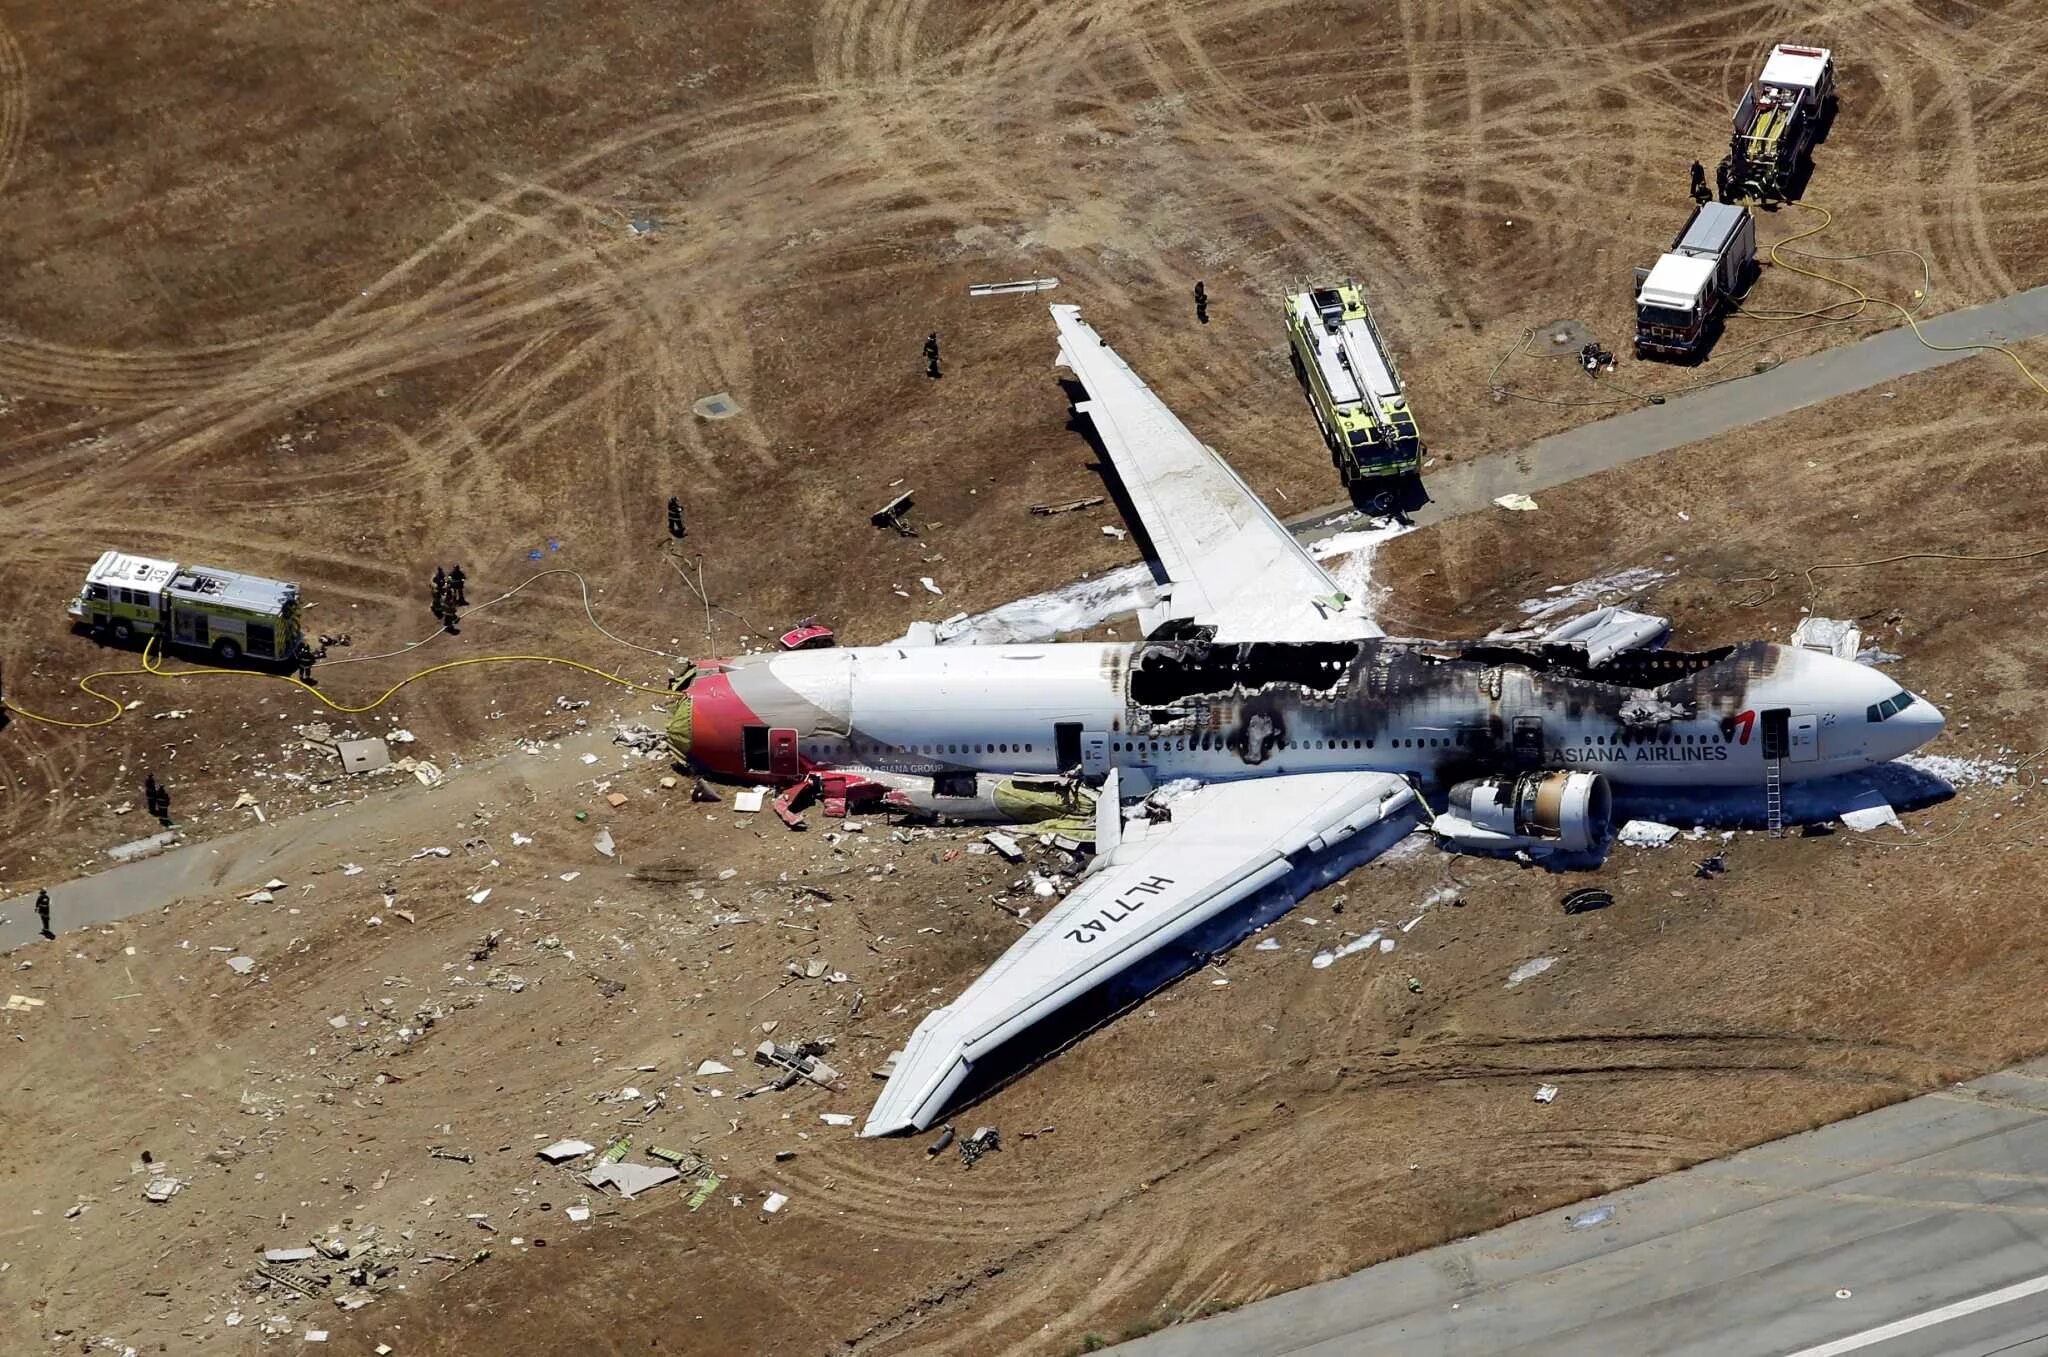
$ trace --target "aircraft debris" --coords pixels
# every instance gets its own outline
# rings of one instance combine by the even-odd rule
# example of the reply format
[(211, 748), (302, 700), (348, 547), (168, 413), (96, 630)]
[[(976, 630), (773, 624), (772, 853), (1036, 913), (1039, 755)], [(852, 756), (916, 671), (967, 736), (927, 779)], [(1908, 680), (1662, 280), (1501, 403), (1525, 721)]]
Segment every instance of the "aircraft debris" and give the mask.
[(250, 957), (237, 955), (227, 959), (226, 964), (238, 974), (245, 975), (252, 973), (256, 966), (256, 962)]
[(10, 994), (5, 1006), (6, 1011), (25, 1013), (31, 1012), (46, 1005), (46, 1000), (18, 994)]
[(1028, 293), (1052, 289), (1058, 286), (1060, 280), (1054, 276), (1003, 282), (969, 284), (968, 293), (971, 297)]
[(695, 1075), (702, 1077), (709, 1077), (733, 1073), (732, 1068), (714, 1059), (706, 1059), (695, 1069)]
[(592, 1187), (611, 1186), (624, 1199), (630, 1200), (640, 1193), (679, 1179), (681, 1175), (674, 1167), (637, 1164), (616, 1161), (601, 1163), (585, 1177)]
[(927, 1156), (937, 1156), (953, 1143), (955, 1136), (954, 1129), (950, 1123), (942, 1126), (939, 1135), (926, 1149)]
[(311, 1260), (319, 1257), (319, 1251), (311, 1247), (284, 1247), (265, 1250), (262, 1256), (266, 1263), (291, 1263)]
[(593, 846), (597, 852), (609, 858), (616, 856), (616, 847), (615, 842), (608, 827), (600, 830), (593, 840)]
[(1606, 1204), (1575, 1216), (1566, 1216), (1572, 1229), (1583, 1229), (1592, 1228), (1612, 1222), (1616, 1214), (1616, 1207), (1611, 1204)]
[(1533, 1099), (1540, 1104), (1548, 1104), (1554, 1101), (1558, 1095), (1560, 1090), (1555, 1084), (1543, 1083), (1538, 1086)]
[(961, 1157), (965, 1166), (970, 1168), (985, 1154), (1001, 1150), (999, 1130), (993, 1126), (983, 1126), (978, 1128), (959, 1145)]
[(1631, 819), (1624, 824), (1617, 835), (1617, 841), (1621, 844), (1637, 847), (1658, 847), (1672, 842), (1681, 831), (1675, 826), (1649, 820)]
[(1858, 659), (1862, 646), (1862, 631), (1853, 621), (1813, 616), (1802, 618), (1791, 634), (1790, 643), (1800, 648), (1852, 661)]
[(1530, 960), (1516, 967), (1509, 973), (1505, 987), (1511, 989), (1545, 972), (1557, 963), (1557, 957), (1546, 956)]
[(694, 779), (690, 798), (693, 803), (721, 804), (723, 799), (700, 777)]
[(821, 1121), (828, 1125), (836, 1127), (850, 1127), (855, 1121), (853, 1114), (835, 1113), (821, 1113), (820, 1117)]
[(943, 596), (943, 591), (931, 576), (920, 577), (919, 582), (926, 591), (937, 596)]
[(1053, 516), (1096, 506), (1105, 502), (1105, 496), (1097, 495), (1054, 504), (1031, 505), (1031, 514), (1042, 516)]
[(182, 834), (175, 830), (166, 830), (150, 836), (118, 845), (107, 850), (107, 856), (117, 862), (126, 863), (149, 857), (162, 852), (180, 840)]
[(1608, 908), (1613, 904), (1612, 894), (1604, 889), (1596, 887), (1584, 887), (1567, 892), (1562, 899), (1561, 904), (1563, 911), (1568, 914), (1576, 914)]
[(765, 1199), (762, 1205), (763, 1212), (769, 1214), (778, 1213), (787, 1203), (789, 1199), (787, 1195), (778, 1191), (771, 1191)]
[(771, 789), (764, 786), (758, 786), (735, 793), (733, 797), (733, 808), (736, 813), (756, 813), (763, 809), (765, 799)]
[(596, 1147), (589, 1142), (578, 1139), (564, 1139), (538, 1149), (535, 1154), (552, 1164), (559, 1163), (591, 1153)]
[(1870, 803), (1842, 811), (1838, 817), (1844, 825), (1859, 832), (1869, 832), (1888, 825), (1903, 830), (1903, 826), (1892, 806), (1872, 793), (1868, 799)]
[(892, 528), (900, 535), (907, 537), (916, 537), (915, 530), (909, 525), (908, 514), (913, 505), (913, 492), (906, 490), (870, 514), (870, 522), (876, 526)]
[(383, 738), (337, 741), (333, 747), (346, 775), (379, 771), (391, 764), (390, 750)]
[(1493, 501), (1497, 506), (1507, 510), (1525, 512), (1538, 510), (1537, 502), (1527, 494), (1513, 492), (1496, 497)]

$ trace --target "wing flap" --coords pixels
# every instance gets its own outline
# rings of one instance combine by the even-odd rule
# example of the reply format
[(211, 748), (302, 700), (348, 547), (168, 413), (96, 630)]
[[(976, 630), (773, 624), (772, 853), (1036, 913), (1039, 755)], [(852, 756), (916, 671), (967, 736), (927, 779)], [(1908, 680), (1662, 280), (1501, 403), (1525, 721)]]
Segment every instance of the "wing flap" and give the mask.
[(913, 1035), (862, 1132), (873, 1136), (931, 1124), (976, 1063), (1074, 1000), (1132, 970), (1237, 906), (1286, 881), (1304, 879), (1301, 869), (1369, 828), (1416, 817), (1418, 803), (1406, 781), (1387, 773), (1349, 772), (1293, 775), (1205, 785), (1175, 800), (1165, 823), (1132, 823), (1089, 875), (951, 1003), (928, 1015)]

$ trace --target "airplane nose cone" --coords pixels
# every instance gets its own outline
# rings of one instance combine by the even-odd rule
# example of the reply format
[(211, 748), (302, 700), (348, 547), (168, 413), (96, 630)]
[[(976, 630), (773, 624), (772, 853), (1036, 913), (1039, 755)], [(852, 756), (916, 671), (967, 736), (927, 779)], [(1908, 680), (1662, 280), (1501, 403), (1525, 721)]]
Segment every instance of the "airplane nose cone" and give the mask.
[(1942, 712), (1926, 699), (1916, 696), (1911, 705), (1898, 712), (1888, 724), (1896, 726), (1895, 737), (1902, 746), (1893, 757), (1916, 750), (1930, 742), (1942, 733), (1947, 721)]

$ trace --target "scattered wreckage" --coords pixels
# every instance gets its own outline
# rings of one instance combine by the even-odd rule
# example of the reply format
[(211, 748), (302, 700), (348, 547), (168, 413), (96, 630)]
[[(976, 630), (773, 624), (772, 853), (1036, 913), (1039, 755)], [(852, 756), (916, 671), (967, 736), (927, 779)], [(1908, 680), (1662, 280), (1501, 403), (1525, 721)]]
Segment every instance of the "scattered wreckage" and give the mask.
[[(1668, 625), (1651, 615), (1606, 608), (1532, 634), (1464, 642), (1390, 638), (1070, 306), (1053, 306), (1062, 362), (1087, 393), (1074, 409), (1089, 417), (1155, 550), (1164, 582), (1139, 616), (1143, 642), (935, 646), (930, 630), (884, 646), (791, 651), (696, 663), (685, 676), (665, 733), (673, 753), (700, 772), (758, 785), (787, 823), (813, 798), (831, 815), (882, 809), (1092, 833), (1096, 854), (1086, 873), (988, 971), (916, 1027), (862, 1131), (868, 1136), (927, 1127), (949, 1106), (1220, 951), (1426, 822), (1446, 848), (1568, 863), (1597, 857), (1608, 843), (1616, 787), (1767, 795), (1775, 822), (1783, 784), (1867, 768), (1916, 749), (1942, 730), (1941, 714), (1876, 671), (1814, 648), (1749, 641), (1689, 652), (1656, 647)], [(907, 492), (873, 517), (906, 532)], [(1125, 799), (1149, 799), (1157, 813), (1125, 819)]]

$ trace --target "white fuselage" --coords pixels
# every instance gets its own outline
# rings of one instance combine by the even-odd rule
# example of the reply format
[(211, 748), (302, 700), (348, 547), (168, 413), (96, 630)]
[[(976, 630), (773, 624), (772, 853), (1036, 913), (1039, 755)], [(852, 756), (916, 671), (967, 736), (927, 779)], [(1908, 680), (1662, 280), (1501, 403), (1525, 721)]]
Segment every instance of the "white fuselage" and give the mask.
[[(691, 688), (699, 703), (700, 762), (737, 776), (788, 776), (829, 769), (867, 769), (898, 774), (1106, 772), (1119, 767), (1127, 791), (1181, 778), (1211, 781), (1337, 769), (1391, 771), (1438, 782), (1511, 765), (1590, 770), (1623, 784), (1666, 786), (1757, 785), (1765, 778), (1767, 724), (1779, 723), (1783, 779), (1815, 778), (1867, 766), (1915, 749), (1941, 729), (1940, 714), (1921, 698), (1878, 720), (1877, 705), (1904, 695), (1894, 682), (1868, 667), (1801, 649), (1756, 643), (1698, 655), (1650, 650), (1591, 671), (1530, 651), (1462, 644), (1383, 640), (1324, 646), (1213, 647), (1192, 659), (1179, 647), (1095, 643), (946, 647), (884, 646), (790, 653), (742, 660)], [(774, 743), (744, 737), (728, 752), (735, 724), (775, 733)]]

